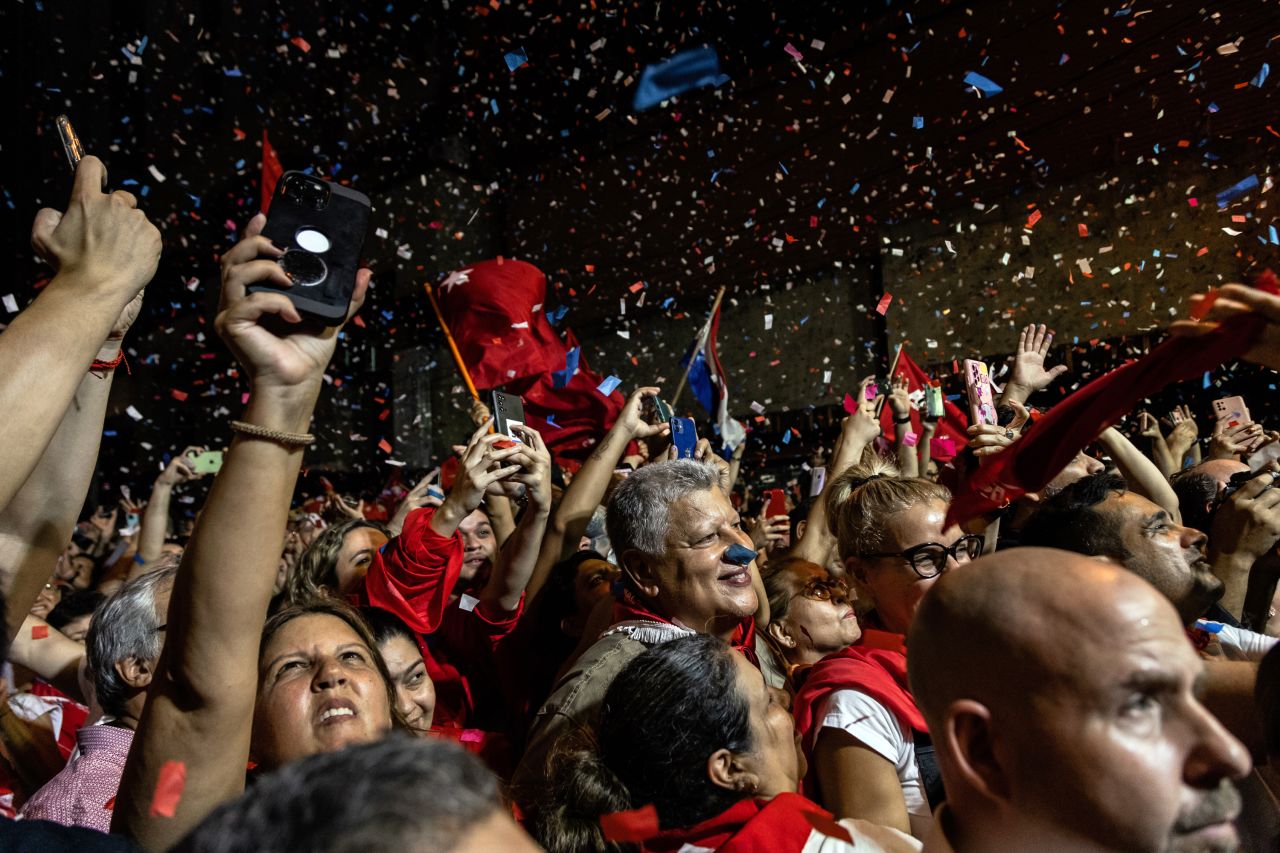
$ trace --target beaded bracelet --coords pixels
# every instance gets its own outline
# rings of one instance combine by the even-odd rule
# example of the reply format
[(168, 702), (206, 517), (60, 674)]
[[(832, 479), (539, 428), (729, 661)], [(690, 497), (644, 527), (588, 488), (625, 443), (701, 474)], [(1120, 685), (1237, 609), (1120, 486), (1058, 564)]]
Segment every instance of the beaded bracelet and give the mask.
[(232, 431), (242, 435), (272, 441), (290, 447), (299, 447), (311, 445), (315, 440), (315, 435), (308, 433), (302, 434), (273, 430), (253, 424), (237, 420), (230, 423)]

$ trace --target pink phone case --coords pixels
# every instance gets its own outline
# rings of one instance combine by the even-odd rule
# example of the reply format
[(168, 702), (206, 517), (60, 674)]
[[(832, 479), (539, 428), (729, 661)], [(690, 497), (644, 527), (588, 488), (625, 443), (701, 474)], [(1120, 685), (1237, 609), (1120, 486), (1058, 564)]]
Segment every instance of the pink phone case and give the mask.
[(988, 368), (984, 362), (967, 358), (963, 363), (971, 415), (976, 423), (995, 425), (997, 420)]
[(1216, 399), (1213, 404), (1215, 416), (1218, 422), (1218, 431), (1238, 424), (1251, 421), (1247, 407), (1242, 397), (1238, 396)]

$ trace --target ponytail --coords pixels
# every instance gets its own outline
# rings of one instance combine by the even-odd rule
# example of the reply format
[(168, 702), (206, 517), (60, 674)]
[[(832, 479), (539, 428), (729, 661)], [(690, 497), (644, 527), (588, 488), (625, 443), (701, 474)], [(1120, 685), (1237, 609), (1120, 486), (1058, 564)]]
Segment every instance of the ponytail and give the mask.
[(630, 853), (639, 849), (635, 844), (606, 841), (601, 829), (600, 816), (630, 810), (633, 806), (626, 787), (602, 760), (590, 735), (585, 734), (562, 741), (549, 760), (549, 787), (527, 825), (531, 835), (549, 853), (578, 853), (582, 851), (600, 851), (604, 853)]

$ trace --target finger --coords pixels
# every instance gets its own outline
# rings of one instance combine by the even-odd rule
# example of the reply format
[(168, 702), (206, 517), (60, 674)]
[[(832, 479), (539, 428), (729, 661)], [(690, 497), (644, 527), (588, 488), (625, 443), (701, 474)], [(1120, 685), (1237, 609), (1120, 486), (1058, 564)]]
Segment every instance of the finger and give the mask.
[(61, 212), (51, 208), (43, 208), (38, 210), (32, 225), (31, 242), (32, 248), (45, 260), (51, 264), (56, 263), (50, 247), (53, 233), (61, 221), (63, 216)]
[(1228, 284), (1219, 291), (1219, 303), (1224, 299), (1237, 303), (1250, 310), (1255, 311), (1273, 322), (1280, 322), (1280, 297), (1255, 288), (1239, 284)]
[(1255, 498), (1274, 483), (1274, 478), (1265, 476), (1259, 476), (1251, 479), (1239, 488), (1235, 495), (1242, 500), (1251, 500)]
[(643, 386), (633, 390), (629, 396), (628, 400), (628, 404), (640, 401), (646, 396), (659, 396), (662, 390), (656, 386)]
[(428, 487), (436, 478), (440, 472), (438, 468), (432, 470), (419, 480), (415, 488), (415, 489)]
[(487, 472), (476, 479), (476, 486), (486, 488), (496, 482), (520, 471), (520, 466), (515, 465), (495, 469), (494, 471)]
[(1042, 324), (1032, 327), (1032, 333), (1030, 339), (1030, 349), (1034, 352), (1040, 353), (1046, 327)]
[(284, 254), (283, 250), (273, 244), (269, 239), (259, 236), (243, 239), (222, 255), (221, 262), (222, 269), (226, 270), (233, 266), (264, 257), (273, 258), (278, 258)]
[(1055, 380), (1059, 377), (1068, 372), (1068, 367), (1065, 365), (1057, 365), (1049, 371), (1050, 380)]
[(242, 233), (242, 239), (249, 239), (258, 236), (266, 225), (267, 218), (265, 213), (259, 212), (249, 220)]
[(1188, 320), (1180, 320), (1173, 323), (1168, 329), (1171, 335), (1186, 337), (1198, 337), (1207, 335), (1216, 331), (1217, 323)]
[(1041, 344), (1040, 353), (1042, 356), (1046, 356), (1051, 348), (1055, 333), (1054, 331), (1048, 330), (1045, 335)]
[(229, 269), (224, 278), (224, 287), (230, 290), (232, 294), (243, 294), (249, 285), (260, 283), (268, 283), (274, 286), (285, 289), (292, 288), (293, 284), (291, 280), (277, 262), (270, 260), (257, 260), (235, 265)]
[(491, 417), (478, 426), (471, 436), (463, 452), (465, 453), (478, 443), (486, 434), (493, 421)]
[(284, 294), (260, 291), (237, 300), (223, 311), (223, 323), (241, 322), (256, 323), (262, 316), (273, 315), (278, 316), (290, 323), (302, 323), (302, 318), (293, 303)]
[(1021, 353), (1027, 349), (1028, 332), (1034, 327), (1029, 326), (1024, 328), (1020, 331), (1018, 343), (1017, 352)]
[(1275, 478), (1264, 474), (1255, 479), (1266, 481), (1269, 488), (1265, 488), (1256, 501), (1257, 507), (1264, 510), (1271, 510), (1280, 505), (1280, 489), (1275, 488)]
[(109, 195), (113, 202), (119, 203), (123, 204), (129, 208), (134, 209), (138, 208), (138, 202), (136, 196), (129, 192), (124, 190), (115, 190)]
[(92, 155), (86, 155), (80, 161), (76, 169), (71, 195), (71, 199), (89, 199), (103, 194), (102, 189), (107, 179), (107, 169), (100, 159)]
[(348, 311), (344, 323), (350, 321), (361, 308), (366, 298), (368, 290), (371, 284), (372, 272), (366, 268), (360, 268), (357, 272), (355, 286)]

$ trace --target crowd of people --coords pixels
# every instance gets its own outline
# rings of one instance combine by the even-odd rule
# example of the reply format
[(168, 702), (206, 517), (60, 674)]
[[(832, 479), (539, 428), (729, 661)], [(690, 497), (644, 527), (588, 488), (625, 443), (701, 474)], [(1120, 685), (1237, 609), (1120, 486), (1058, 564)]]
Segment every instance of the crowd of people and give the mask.
[[(378, 507), (330, 495), (300, 501), (296, 485), (340, 327), (315, 327), (298, 315), (259, 214), (221, 259), (222, 300), (214, 323), (249, 387), (216, 474), (202, 473), (198, 447), (177, 452), (144, 499), (79, 517), (95, 470), (104, 414), (122, 346), (161, 254), (160, 234), (128, 191), (106, 192), (103, 164), (85, 157), (65, 211), (40, 210), (32, 244), (57, 274), (0, 336), (0, 406), (24, 416), (0, 421), (0, 547), (6, 619), (4, 701), (0, 703), (0, 848), (18, 850), (395, 850), (704, 851), (1275, 850), (1280, 834), (1271, 761), (1280, 755), (1280, 620), (1276, 615), (1280, 535), (1280, 467), (1266, 451), (1280, 436), (1251, 421), (1198, 432), (1198, 412), (1132, 413), (1141, 447), (1105, 422), (1048, 483), (974, 519), (950, 518), (957, 490), (1037, 429), (1034, 395), (1063, 371), (1045, 364), (1053, 335), (1040, 325), (1023, 332), (996, 423), (968, 426), (968, 448), (943, 465), (930, 458), (931, 419), (917, 440), (882, 437), (880, 405), (905, 425), (918, 405), (904, 382), (864, 382), (808, 495), (790, 487), (784, 514), (771, 513), (740, 459), (703, 440), (682, 456), (650, 404), (661, 388), (637, 387), (577, 471), (559, 470), (538, 431), (517, 424), (500, 434), (483, 404), (470, 406), (476, 430), (455, 451), (456, 474), (446, 489), (431, 474)], [(1241, 315), (1257, 318), (1249, 360), (1280, 369), (1280, 296), (1235, 284), (1222, 289), (1202, 320), (1175, 323), (1174, 335), (1205, 335)], [(212, 475), (207, 500), (186, 520), (173, 514), (174, 491)], [(361, 271), (347, 319), (360, 310), (370, 274)]]

